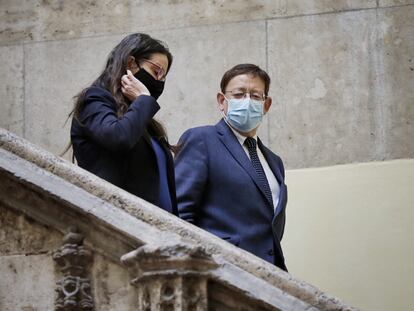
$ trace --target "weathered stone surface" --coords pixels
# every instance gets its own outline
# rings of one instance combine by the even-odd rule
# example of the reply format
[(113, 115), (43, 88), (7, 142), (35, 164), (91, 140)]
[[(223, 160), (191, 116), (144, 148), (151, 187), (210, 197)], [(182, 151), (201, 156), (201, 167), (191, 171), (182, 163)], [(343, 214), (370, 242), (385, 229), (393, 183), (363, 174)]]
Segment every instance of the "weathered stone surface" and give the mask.
[[(144, 241), (139, 241), (135, 238), (127, 238), (131, 236), (144, 236), (147, 244), (166, 236), (150, 226), (141, 222), (141, 226), (137, 226), (137, 219), (118, 208), (106, 203), (102, 200), (98, 200), (93, 196), (71, 184), (52, 174), (35, 167), (28, 162), (20, 159), (0, 148), (0, 177), (2, 181), (2, 187), (0, 187), (0, 199), (7, 206), (11, 206), (15, 209), (23, 212), (33, 219), (39, 219), (42, 224), (55, 229), (66, 234), (68, 227), (75, 226), (84, 234), (88, 242), (93, 245), (93, 249), (104, 251), (108, 257), (117, 260), (125, 253), (142, 245)], [(91, 222), (91, 219), (79, 218), (79, 214), (95, 215), (93, 219), (97, 217), (116, 227), (118, 231), (112, 231), (111, 235), (107, 234), (108, 229), (104, 227), (98, 222)], [(93, 175), (87, 183), (94, 184), (93, 180), (103, 181)], [(116, 193), (112, 194), (112, 199), (117, 200), (117, 192), (122, 190), (118, 188)], [(116, 238), (117, 243), (110, 243)], [(110, 241), (103, 238), (107, 237)], [(88, 174), (84, 177), (88, 178)]]
[(94, 290), (94, 296), (96, 304), (101, 311), (122, 310), (128, 311), (136, 310), (137, 300), (137, 295), (136, 288), (130, 284), (131, 278), (126, 268), (109, 260), (99, 254), (95, 253), (94, 258), (94, 263), (91, 270), (92, 280), (92, 286)]
[(5, 255), (21, 255), (46, 253), (56, 248), (60, 244), (61, 236), (59, 233), (35, 222), (26, 216), (20, 213), (14, 212), (0, 203), (0, 256)]
[(414, 144), (408, 143), (414, 131), (414, 96), (411, 90), (414, 79), (413, 33), (414, 25), (414, 7), (400, 7), (393, 9), (347, 13), (314, 17), (313, 16), (270, 21), (268, 31), (274, 35), (269, 38), (269, 69), (274, 82), (271, 89), (276, 102), (270, 113), (270, 139), (272, 148), (279, 151), (289, 167), (293, 168), (408, 157), (414, 156)]
[(311, 14), (344, 10), (376, 7), (376, 1), (340, 0), (336, 1), (316, 0), (309, 1), (293, 0), (241, 1), (218, 1), (214, 0), (196, 1), (187, 0), (173, 1), (153, 1), (149, 0), (139, 1), (126, 0), (118, 2), (114, 2), (110, 0), (100, 1), (27, 1), (23, 3), (10, 0), (1, 2), (5, 9), (0, 12), (0, 42), (31, 41), (57, 40), (90, 36), (100, 34), (104, 34), (177, 28), (190, 26), (262, 19), (304, 14)]
[(379, 65), (375, 63), (372, 54), (375, 47), (376, 15), (374, 10), (330, 15), (312, 16), (270, 21), (268, 31), (273, 35), (269, 37), (269, 70), (274, 82), (271, 89), (276, 102), (270, 113), (270, 139), (273, 150), (279, 150), (288, 167), (305, 167), (359, 161), (368, 161), (381, 156), (375, 153), (375, 146), (382, 143), (377, 140), (375, 113), (380, 103), (373, 101), (373, 93), (378, 92), (370, 83), (376, 77), (372, 67)]
[(145, 245), (132, 252), (124, 255), (121, 259), (124, 263), (133, 268), (131, 273), (133, 277), (132, 283), (138, 288), (138, 302), (136, 307), (140, 310), (148, 310), (153, 306), (161, 306), (161, 310), (208, 310), (208, 280), (212, 277), (211, 273), (217, 266), (210, 255), (200, 246), (192, 246), (191, 244), (179, 243)]
[(23, 79), (24, 73), (24, 69), (23, 46), (6, 46), (4, 47), (0, 47), (0, 70), (1, 74), (0, 93), (1, 101), (0, 126), (17, 134), (18, 135), (23, 135), (24, 123), (24, 114), (23, 110), (24, 94), (24, 83)]
[[(38, 219), (45, 221), (48, 217), (66, 219), (66, 225), (72, 223), (63, 212), (55, 211), (57, 208), (49, 197), (42, 205), (49, 212), (41, 217), (39, 213), (33, 218), (28, 218), (22, 214), (13, 210), (7, 205), (0, 203), (0, 310), (53, 310), (53, 302), (55, 298), (56, 281), (61, 280), (60, 269), (63, 265), (62, 273), (67, 272), (67, 267), (64, 261), (60, 260), (57, 255), (63, 253), (55, 251), (61, 246), (63, 235), (52, 226), (58, 223), (57, 219), (49, 219), (50, 226), (41, 225)], [(92, 267), (85, 267), (87, 273), (80, 276), (84, 279), (90, 271), (92, 276), (92, 290), (97, 294), (97, 305), (99, 310), (135, 310), (133, 301), (136, 296), (135, 289), (130, 286), (130, 278), (126, 269), (119, 264), (113, 263), (108, 257), (114, 257), (109, 250), (101, 251), (105, 253), (106, 257), (93, 253), (94, 258)], [(2, 155), (0, 161), (0, 177), (1, 183), (0, 201), (17, 202), (9, 197), (5, 198), (4, 190), (17, 193), (16, 198), (22, 200), (24, 204), (28, 204), (27, 211), (31, 209), (38, 211), (42, 208), (36, 205), (35, 195), (23, 186), (10, 189), (10, 183), (5, 180), (3, 163), (5, 159)], [(41, 179), (46, 183), (42, 185), (50, 196), (54, 191), (46, 185), (56, 185), (56, 190), (65, 188), (59, 181), (50, 176), (41, 173)], [(132, 225), (128, 219), (132, 217), (118, 210), (115, 212), (119, 217), (124, 229), (131, 227), (132, 232), (138, 227), (135, 217)], [(28, 176), (25, 172), (26, 164), (15, 159), (11, 160), (19, 169), (19, 181), (27, 181)], [(122, 245), (115, 231), (108, 235), (106, 244)], [(93, 209), (93, 204), (79, 193), (75, 194), (72, 189), (69, 194), (78, 198), (87, 205), (90, 213)], [(106, 217), (114, 219), (112, 225), (116, 225), (116, 221), (102, 203), (97, 202), (99, 208)], [(88, 232), (88, 237), (99, 232), (89, 220), (88, 225), (92, 232)], [(95, 248), (99, 249), (92, 238), (88, 243), (87, 249)], [(55, 269), (52, 254), (62, 264)], [(70, 208), (61, 202), (63, 209), (70, 214)], [(74, 243), (74, 239), (68, 239), (66, 235), (64, 240), (68, 243)], [(9, 296), (10, 284), (14, 284), (13, 293)], [(37, 284), (41, 284), (41, 289), (32, 290)], [(104, 241), (106, 235), (100, 233), (99, 238)], [(40, 171), (32, 170), (32, 177)], [(77, 224), (81, 225), (80, 217), (77, 217)], [(13, 207), (20, 210), (21, 205)], [(25, 270), (33, 270), (30, 274)], [(152, 232), (147, 228), (146, 232)]]
[(333, 12), (338, 12), (342, 11), (364, 9), (371, 8), (375, 8), (377, 4), (375, 0), (360, 1), (360, 0), (343, 1), (315, 0), (311, 1), (297, 0), (282, 0), (285, 10), (284, 16), (289, 16), (304, 15), (315, 14)]
[(70, 227), (67, 233), (62, 240), (62, 245), (54, 251), (52, 257), (55, 262), (56, 267), (58, 271), (58, 280), (55, 289), (55, 310), (63, 311), (76, 309), (77, 310), (91, 310), (95, 307), (90, 277), (90, 268), (93, 258), (93, 252), (82, 244), (85, 237), (80, 233), (76, 227)]
[[(265, 21), (241, 23), (211, 26), (204, 26), (152, 33), (154, 36), (163, 40), (168, 44), (174, 56), (173, 66), (167, 80), (165, 93), (160, 97), (159, 101), (162, 108), (156, 116), (165, 124), (171, 141), (175, 143), (185, 130), (192, 127), (217, 123), (222, 116), (217, 107), (216, 95), (220, 90), (220, 80), (225, 71), (237, 64), (246, 62), (255, 63), (265, 68), (266, 64), (266, 40)], [(266, 124), (262, 124), (263, 130), (261, 134), (266, 142), (267, 138)], [(248, 36), (240, 36), (240, 34), (248, 34)]]
[[(237, 295), (226, 287), (216, 283), (211, 282), (209, 286), (209, 290), (211, 291), (208, 310), (213, 311), (225, 311), (240, 310), (239, 306), (243, 306), (243, 311), (254, 311), (258, 310), (263, 311), (279, 311), (283, 309), (275, 309), (265, 304), (256, 301), (252, 301), (241, 295)], [(315, 310), (309, 309), (309, 311), (317, 311)]]
[(378, 3), (379, 7), (396, 6), (401, 5), (414, 4), (414, 1), (412, 0), (379, 0)]
[(5, 311), (28, 310), (54, 310), (54, 289), (55, 285), (54, 266), (52, 258), (48, 253), (41, 255), (30, 255), (0, 256), (0, 310)]
[(378, 93), (378, 104), (382, 106), (382, 110), (378, 112), (379, 116), (379, 120), (383, 125), (384, 138), (383, 157), (387, 159), (394, 158), (401, 158), (414, 157), (414, 94), (413, 90), (414, 82), (414, 6), (396, 8), (384, 10), (380, 10), (378, 16), (378, 31), (377, 44), (380, 48), (377, 61), (378, 80), (376, 81)]
[(117, 36), (112, 36), (55, 42), (46, 42), (27, 45), (25, 55), (26, 68), (25, 83), (25, 105), (26, 109), (25, 122), (27, 130), (25, 135), (28, 139), (57, 154), (62, 152), (70, 140), (69, 132), (71, 121), (66, 122), (68, 115), (73, 108), (73, 97), (96, 79), (102, 70), (107, 56), (113, 47), (120, 41), (121, 37)]

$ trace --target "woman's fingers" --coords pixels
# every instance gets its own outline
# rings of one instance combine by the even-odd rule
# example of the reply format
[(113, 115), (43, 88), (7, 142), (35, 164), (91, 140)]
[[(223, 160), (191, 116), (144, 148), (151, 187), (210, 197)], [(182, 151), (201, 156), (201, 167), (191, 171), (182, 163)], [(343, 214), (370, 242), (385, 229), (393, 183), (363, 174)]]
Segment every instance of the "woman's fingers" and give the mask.
[(124, 95), (128, 97), (129, 99), (134, 100), (137, 96), (142, 95), (151, 95), (146, 87), (142, 82), (135, 78), (130, 70), (127, 70), (127, 74), (122, 76), (121, 79), (121, 89)]
[(127, 76), (126, 75), (122, 77), (121, 82), (121, 86), (124, 90), (129, 89), (127, 90), (132, 90), (134, 87), (133, 82), (129, 80)]
[(131, 71), (129, 70), (127, 70), (127, 77), (132, 80), (136, 79), (133, 75)]

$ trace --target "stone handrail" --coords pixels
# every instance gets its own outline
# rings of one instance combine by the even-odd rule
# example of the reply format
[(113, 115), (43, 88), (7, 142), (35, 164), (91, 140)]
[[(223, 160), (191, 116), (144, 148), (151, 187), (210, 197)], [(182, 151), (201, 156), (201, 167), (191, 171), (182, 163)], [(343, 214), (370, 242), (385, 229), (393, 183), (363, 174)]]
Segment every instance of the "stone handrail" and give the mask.
[[(217, 308), (225, 303), (227, 292), (239, 297), (239, 301), (245, 302), (246, 310), (250, 310), (247, 305), (253, 301), (263, 310), (358, 310), (300, 280), (257, 257), (218, 238), (109, 183), (65, 160), (50, 153), (3, 129), (0, 129), (0, 148), (1, 169), (9, 173), (11, 180), (18, 180), (28, 188), (40, 187), (50, 195), (73, 209), (79, 220), (78, 226), (86, 231), (92, 218), (95, 230), (85, 239), (97, 249), (116, 260), (122, 256), (122, 260), (131, 270), (133, 282), (148, 285), (140, 287), (140, 305), (144, 310), (152, 291), (156, 291), (156, 283), (151, 285), (149, 281), (168, 274), (172, 284), (196, 284), (198, 301), (194, 300), (191, 308), (202, 310), (202, 302), (207, 299), (206, 282), (210, 282), (215, 290), (207, 295), (213, 297)], [(25, 211), (46, 222), (54, 219), (52, 225), (63, 232), (72, 215), (65, 210), (66, 216), (62, 217), (62, 204), (56, 204), (56, 217), (50, 216), (54, 213), (52, 209), (44, 210), (40, 209)], [(170, 297), (175, 297), (175, 304), (179, 303), (174, 288), (167, 286), (163, 301), (159, 301), (160, 305), (172, 303)], [(109, 232), (119, 243), (106, 243), (101, 237)], [(190, 294), (182, 292), (183, 297), (188, 298)], [(14, 200), (11, 194), (9, 200)], [(16, 197), (14, 203), (18, 204)]]

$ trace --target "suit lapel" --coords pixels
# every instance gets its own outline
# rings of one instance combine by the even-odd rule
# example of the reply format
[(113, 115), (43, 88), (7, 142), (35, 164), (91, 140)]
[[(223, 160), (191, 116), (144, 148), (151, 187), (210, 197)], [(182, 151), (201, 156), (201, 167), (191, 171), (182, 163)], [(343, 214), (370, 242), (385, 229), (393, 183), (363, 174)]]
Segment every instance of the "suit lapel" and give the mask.
[(279, 164), (276, 157), (272, 155), (272, 153), (268, 148), (264, 146), (260, 139), (258, 139), (258, 145), (267, 162), (278, 182), (280, 187), (279, 200), (278, 205), (275, 209), (275, 213), (274, 218), (279, 214), (283, 207), (284, 198), (286, 197), (286, 188), (284, 180), (282, 173), (282, 169), (283, 169)]
[(263, 144), (259, 138), (258, 139), (258, 145), (269, 166), (271, 169), (279, 184), (280, 185), (284, 183), (283, 177), (281, 172), (281, 168), (277, 162), (276, 158), (272, 155), (271, 151), (266, 147)]
[(267, 199), (256, 172), (251, 162), (243, 148), (237, 139), (234, 134), (224, 120), (221, 120), (216, 126), (219, 138), (228, 150), (233, 157), (242, 167), (249, 175), (252, 179), (258, 188), (261, 192), (267, 202), (272, 206), (272, 203), (267, 201)]

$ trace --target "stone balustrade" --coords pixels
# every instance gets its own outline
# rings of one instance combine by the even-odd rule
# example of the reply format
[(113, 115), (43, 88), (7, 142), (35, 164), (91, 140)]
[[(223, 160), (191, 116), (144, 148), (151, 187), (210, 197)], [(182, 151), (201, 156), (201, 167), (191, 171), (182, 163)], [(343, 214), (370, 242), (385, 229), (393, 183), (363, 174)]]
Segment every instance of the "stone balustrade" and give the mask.
[[(72, 164), (47, 152), (4, 130), (0, 130), (0, 236), (6, 237), (0, 246), (0, 268), (3, 277), (0, 283), (0, 310), (26, 310), (22, 307), (43, 310), (152, 310), (357, 310), (352, 307), (258, 258), (108, 183)], [(28, 286), (34, 289), (28, 292), (23, 289)], [(34, 243), (27, 242), (32, 235)], [(36, 286), (36, 277), (42, 285)]]

